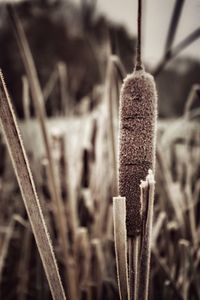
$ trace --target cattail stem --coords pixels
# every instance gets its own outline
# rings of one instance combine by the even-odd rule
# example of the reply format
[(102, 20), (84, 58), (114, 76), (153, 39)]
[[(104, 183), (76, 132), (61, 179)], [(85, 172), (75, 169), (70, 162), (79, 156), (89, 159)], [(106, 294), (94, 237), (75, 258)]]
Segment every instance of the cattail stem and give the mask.
[[(149, 273), (150, 251), (150, 237), (152, 221), (153, 197), (152, 189), (148, 200), (141, 197), (140, 182), (146, 178), (149, 169), (155, 169), (155, 153), (156, 131), (157, 109), (157, 95), (154, 78), (149, 74), (145, 72), (142, 64), (141, 53), (142, 13), (142, 0), (138, 0), (138, 39), (136, 53), (136, 62), (134, 72), (126, 77), (122, 86), (120, 98), (120, 107), (119, 158), (119, 195), (126, 198), (126, 226), (128, 239), (129, 273), (129, 278), (130, 300), (147, 300), (148, 295)], [(146, 181), (146, 185), (149, 186), (149, 181)]]
[(135, 70), (142, 70), (143, 68), (141, 54), (141, 47), (142, 31), (142, 0), (138, 0), (138, 17), (137, 21), (138, 31), (138, 36), (136, 52), (136, 63)]

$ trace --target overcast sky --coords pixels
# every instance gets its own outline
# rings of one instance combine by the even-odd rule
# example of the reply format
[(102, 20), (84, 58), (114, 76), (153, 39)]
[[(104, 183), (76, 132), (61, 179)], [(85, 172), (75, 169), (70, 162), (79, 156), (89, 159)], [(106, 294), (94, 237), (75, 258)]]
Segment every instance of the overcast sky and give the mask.
[[(149, 64), (154, 65), (158, 62), (162, 55), (166, 37), (167, 31), (174, 5), (175, 0), (143, 0), (145, 5), (143, 35), (143, 54), (144, 58)], [(137, 0), (97, 0), (97, 8), (98, 12), (105, 13), (111, 20), (125, 25), (131, 34), (136, 34), (137, 6)], [(179, 24), (175, 41), (175, 45), (179, 42), (194, 30), (200, 27), (200, 0), (185, 0), (181, 18)], [(200, 59), (200, 39), (199, 39), (186, 49), (182, 53)]]

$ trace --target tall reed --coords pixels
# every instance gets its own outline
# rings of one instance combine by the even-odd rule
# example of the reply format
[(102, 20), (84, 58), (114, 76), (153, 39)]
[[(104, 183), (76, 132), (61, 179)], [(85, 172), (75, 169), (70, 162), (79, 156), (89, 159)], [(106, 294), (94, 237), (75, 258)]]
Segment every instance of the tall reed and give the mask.
[(4, 81), (2, 73), (0, 73), (0, 118), (3, 132), (10, 155), (15, 172), (21, 192), (24, 203), (32, 228), (36, 242), (43, 264), (52, 294), (53, 300), (62, 300), (66, 299), (62, 284), (60, 278), (56, 261), (51, 242), (47, 230), (40, 204), (36, 191), (35, 186), (30, 169), (29, 164), (22, 141), (15, 116)]
[(72, 300), (76, 300), (76, 276), (74, 273), (74, 271), (69, 262), (72, 258), (70, 257), (67, 237), (66, 232), (66, 223), (67, 225), (66, 217), (62, 200), (60, 196), (56, 178), (54, 161), (53, 160), (50, 145), (50, 140), (48, 130), (46, 124), (46, 115), (44, 99), (42, 91), (38, 77), (37, 72), (27, 38), (21, 22), (13, 6), (11, 5), (7, 5), (7, 8), (9, 15), (19, 47), (22, 58), (27, 75), (36, 115), (39, 121), (40, 126), (43, 139), (44, 145), (45, 150), (48, 161), (48, 176), (49, 186), (51, 194), (51, 198), (55, 208), (53, 212), (54, 212), (57, 229), (58, 233), (60, 236), (60, 241), (62, 249), (62, 254), (64, 258), (65, 264), (65, 277), (67, 290), (67, 294)]

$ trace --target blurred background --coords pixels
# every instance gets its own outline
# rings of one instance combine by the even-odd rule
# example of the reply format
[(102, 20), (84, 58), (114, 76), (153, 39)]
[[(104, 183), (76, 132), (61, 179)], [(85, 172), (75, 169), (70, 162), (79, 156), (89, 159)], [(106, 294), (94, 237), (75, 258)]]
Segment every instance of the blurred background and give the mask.
[[(51, 76), (55, 73), (59, 63), (64, 63), (67, 68), (68, 78), (68, 92), (74, 104), (91, 93), (95, 85), (101, 86), (104, 81), (104, 74), (108, 52), (118, 55), (124, 65), (127, 73), (133, 70), (137, 27), (137, 1), (127, 0), (124, 4), (120, 1), (44, 1), (35, 0), (22, 2), (16, 6), (28, 38), (43, 90), (47, 85)], [(181, 115), (186, 97), (189, 93), (191, 85), (198, 82), (200, 69), (199, 64), (199, 39), (196, 39), (193, 43), (184, 48), (179, 55), (172, 59), (156, 77), (157, 86), (160, 98), (159, 105), (160, 117), (170, 117)], [(154, 71), (164, 56), (168, 30), (173, 12), (175, 1), (145, 1), (143, 16), (143, 58), (147, 68), (152, 72)], [(20, 118), (24, 117), (20, 102), (22, 95), (21, 78), (24, 74), (24, 70), (16, 40), (13, 33), (5, 7), (1, 5), (0, 37), (1, 43), (0, 65), (6, 76), (8, 84)], [(189, 35), (199, 28), (200, 4), (198, 0), (191, 0), (184, 3), (173, 40), (173, 46), (177, 46), (181, 42)], [(47, 113), (53, 114), (53, 97), (59, 92), (55, 89), (49, 96), (47, 107)]]
[[(76, 299), (118, 299), (112, 223), (112, 197), (116, 195), (117, 176), (118, 122), (119, 92), (123, 78), (134, 69), (137, 35), (137, 0), (40, 0), (14, 1), (0, 1), (0, 64), (17, 116), (36, 185), (52, 240), (65, 288), (68, 292), (71, 283), (65, 280), (66, 265), (62, 254), (64, 250), (56, 223), (58, 217), (55, 213), (48, 176), (49, 159), (44, 141), (44, 133), (41, 128), (44, 121), (48, 133), (52, 159), (55, 169), (56, 184), (63, 206), (63, 216), (66, 227), (66, 238), (68, 255), (72, 266), (70, 270), (77, 289)], [(152, 266), (150, 290), (150, 299), (200, 299), (200, 252), (199, 248), (200, 238), (199, 218), (200, 200), (200, 130), (199, 122), (200, 74), (200, 0), (195, 0), (144, 0), (142, 39), (142, 56), (146, 70), (154, 75), (158, 91), (159, 109), (155, 211), (152, 247)], [(31, 231), (3, 137), (0, 135), (0, 296), (1, 300), (18, 299), (51, 299), (50, 293)], [(41, 122), (36, 102), (37, 96), (42, 103), (42, 122)]]

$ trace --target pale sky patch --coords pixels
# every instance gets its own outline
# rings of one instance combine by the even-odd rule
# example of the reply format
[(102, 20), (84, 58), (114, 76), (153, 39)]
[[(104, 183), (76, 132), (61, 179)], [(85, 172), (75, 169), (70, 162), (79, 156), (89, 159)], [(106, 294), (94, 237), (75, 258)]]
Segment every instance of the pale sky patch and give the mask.
[[(169, 24), (175, 1), (176, 0), (143, 0), (145, 5), (144, 13), (143, 42), (143, 56), (146, 62), (152, 66), (158, 63), (162, 56)], [(97, 13), (104, 13), (112, 22), (123, 24), (127, 29), (131, 35), (136, 35), (137, 29), (136, 23), (137, 21), (137, 0), (97, 0)], [(185, 0), (185, 2), (179, 24), (175, 40), (175, 45), (200, 26), (200, 0)], [(182, 55), (192, 56), (200, 60), (200, 39), (199, 39), (183, 51)], [(78, 3), (81, 0), (74, 0)]]

